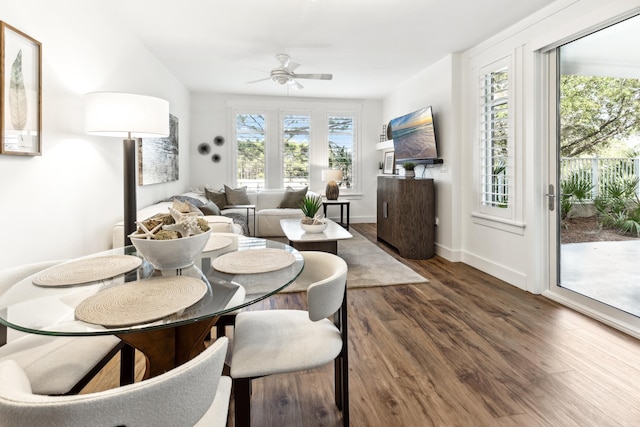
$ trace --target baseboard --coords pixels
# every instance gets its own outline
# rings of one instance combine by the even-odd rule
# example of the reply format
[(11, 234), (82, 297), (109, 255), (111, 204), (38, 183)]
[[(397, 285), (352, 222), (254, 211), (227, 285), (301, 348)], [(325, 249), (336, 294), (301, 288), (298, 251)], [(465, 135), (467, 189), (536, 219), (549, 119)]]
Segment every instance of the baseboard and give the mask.
[(527, 290), (526, 283), (527, 285), (527, 275), (507, 267), (488, 260), (484, 258), (476, 256), (467, 252), (463, 252), (461, 261), (469, 265), (523, 290)]
[(441, 257), (451, 262), (462, 262), (462, 251), (455, 251), (449, 248), (437, 243), (435, 243), (436, 254)]

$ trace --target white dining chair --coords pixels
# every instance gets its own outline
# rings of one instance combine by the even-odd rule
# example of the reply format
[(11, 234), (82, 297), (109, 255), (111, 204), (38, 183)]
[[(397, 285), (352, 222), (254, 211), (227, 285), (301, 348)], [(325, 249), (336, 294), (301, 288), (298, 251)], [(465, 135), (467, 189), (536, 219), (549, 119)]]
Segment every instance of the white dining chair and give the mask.
[(218, 340), (193, 359), (159, 376), (140, 382), (100, 392), (73, 396), (45, 396), (33, 394), (27, 377), (19, 364), (11, 359), (0, 363), (0, 424), (15, 427), (48, 426), (52, 427), (117, 426), (141, 427), (150, 426), (193, 426), (226, 427), (231, 389), (231, 379), (221, 375), (229, 340), (225, 337)]
[[(307, 286), (308, 311), (279, 309), (241, 312), (236, 317), (230, 372), (234, 384), (235, 416), (235, 426), (251, 426), (251, 379), (277, 374), (295, 372), (322, 366), (333, 360), (335, 365), (335, 403), (342, 412), (344, 426), (349, 425), (348, 367), (346, 283), (347, 265), (343, 259), (330, 253), (309, 251), (303, 251), (304, 267), (296, 282)], [(327, 318), (333, 315), (333, 321)]]
[[(30, 381), (33, 393), (53, 395), (76, 394), (125, 346), (118, 337), (110, 335), (91, 337), (57, 337), (18, 332), (9, 337), (4, 326), (0, 324), (0, 362), (10, 359), (14, 360), (22, 367)], [(62, 261), (47, 261), (22, 265), (0, 271), (0, 296), (18, 281), (60, 263)]]

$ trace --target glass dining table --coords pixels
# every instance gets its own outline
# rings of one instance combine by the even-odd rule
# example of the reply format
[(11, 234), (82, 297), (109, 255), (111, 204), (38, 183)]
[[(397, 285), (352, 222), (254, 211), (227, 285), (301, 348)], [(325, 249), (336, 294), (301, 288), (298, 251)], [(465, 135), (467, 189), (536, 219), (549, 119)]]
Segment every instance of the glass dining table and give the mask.
[[(142, 352), (148, 358), (144, 379), (157, 376), (191, 359), (205, 349), (205, 340), (219, 317), (260, 301), (282, 290), (292, 283), (303, 269), (304, 261), (301, 254), (295, 249), (283, 243), (259, 238), (232, 235), (228, 238), (230, 243), (223, 247), (204, 251), (192, 266), (176, 270), (157, 270), (130, 246), (93, 254), (82, 259), (129, 255), (141, 259), (136, 269), (107, 279), (69, 286), (44, 286), (34, 284), (36, 274), (18, 282), (0, 297), (0, 328), (10, 328), (29, 333), (56, 336), (92, 336), (110, 334), (118, 336), (121, 340)], [(117, 290), (126, 293), (134, 293), (146, 279), (184, 276), (198, 279), (206, 285), (203, 296), (195, 303), (176, 312), (153, 321), (122, 325), (105, 325), (79, 320), (76, 309), (86, 300), (109, 290)], [(260, 251), (285, 251), (292, 262), (282, 268), (257, 270), (249, 268), (247, 272), (216, 268), (216, 260), (240, 251), (256, 251), (243, 253), (249, 266), (259, 259)], [(109, 310), (109, 304), (98, 306), (100, 310)]]

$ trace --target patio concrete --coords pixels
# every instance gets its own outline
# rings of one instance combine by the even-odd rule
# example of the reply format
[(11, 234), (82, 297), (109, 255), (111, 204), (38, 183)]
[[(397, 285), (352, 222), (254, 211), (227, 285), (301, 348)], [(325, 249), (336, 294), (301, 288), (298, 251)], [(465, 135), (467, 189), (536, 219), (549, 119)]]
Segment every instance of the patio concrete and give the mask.
[(561, 286), (601, 302), (640, 317), (640, 240), (629, 240), (627, 241), (617, 241), (595, 242), (563, 244), (561, 248)]

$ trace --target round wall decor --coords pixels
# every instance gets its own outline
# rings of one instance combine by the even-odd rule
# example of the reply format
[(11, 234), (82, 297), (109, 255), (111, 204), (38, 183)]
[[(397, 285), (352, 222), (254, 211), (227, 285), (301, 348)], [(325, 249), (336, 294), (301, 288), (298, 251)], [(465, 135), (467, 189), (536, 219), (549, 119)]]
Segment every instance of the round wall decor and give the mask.
[(211, 148), (209, 143), (203, 142), (204, 143), (199, 144), (197, 149), (198, 151), (201, 155), (206, 155), (210, 152)]
[(223, 136), (216, 136), (214, 139), (214, 144), (217, 146), (221, 146), (224, 144), (225, 140)]
[(216, 163), (220, 162), (221, 158), (222, 157), (218, 154), (214, 154), (211, 158), (211, 160), (215, 163)]

